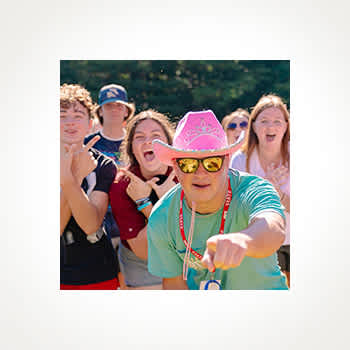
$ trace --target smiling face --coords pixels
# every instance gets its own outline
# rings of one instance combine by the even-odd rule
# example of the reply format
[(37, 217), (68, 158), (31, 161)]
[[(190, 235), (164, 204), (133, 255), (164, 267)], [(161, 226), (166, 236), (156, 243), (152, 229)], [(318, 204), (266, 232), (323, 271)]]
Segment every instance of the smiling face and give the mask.
[(274, 107), (270, 107), (262, 111), (257, 117), (253, 123), (253, 129), (256, 134), (259, 141), (259, 147), (264, 147), (272, 149), (280, 147), (282, 142), (283, 137), (287, 129), (287, 123), (282, 112), (279, 108)]
[(160, 162), (155, 156), (153, 151), (152, 142), (154, 139), (158, 139), (162, 141), (168, 143), (167, 138), (165, 133), (163, 129), (159, 123), (151, 119), (147, 119), (142, 121), (136, 126), (132, 142), (132, 151), (140, 167), (141, 172), (146, 179), (151, 178), (155, 175), (166, 171), (167, 166)]
[[(231, 128), (227, 128), (226, 132), (229, 145), (235, 143), (238, 139), (242, 131), (246, 131), (248, 123), (248, 118), (244, 116), (240, 115), (241, 116), (235, 116), (228, 124), (228, 126), (232, 123), (236, 123), (236, 127), (235, 129)], [(247, 123), (245, 127), (241, 127), (240, 124), (243, 122)]]
[(61, 143), (70, 144), (82, 144), (92, 124), (92, 120), (89, 118), (89, 114), (87, 108), (77, 101), (65, 107), (61, 106), (60, 109), (60, 139)]
[(192, 200), (196, 202), (196, 211), (203, 214), (213, 213), (220, 209), (223, 204), (226, 193), (229, 161), (229, 157), (227, 155), (220, 170), (216, 172), (209, 172), (205, 170), (201, 162), (195, 173), (183, 173), (174, 159), (174, 167), (176, 176), (180, 183), (184, 191), (187, 204), (191, 207)]

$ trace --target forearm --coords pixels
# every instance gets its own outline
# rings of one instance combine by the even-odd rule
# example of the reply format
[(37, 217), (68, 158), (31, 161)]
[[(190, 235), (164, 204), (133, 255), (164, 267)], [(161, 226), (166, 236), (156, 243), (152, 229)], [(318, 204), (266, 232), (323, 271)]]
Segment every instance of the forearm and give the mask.
[(136, 237), (131, 239), (127, 240), (132, 250), (140, 259), (147, 260), (148, 256), (148, 252), (147, 231), (147, 225), (142, 229), (141, 229)]
[(61, 189), (60, 196), (60, 235), (62, 235), (67, 224), (72, 214), (71, 210), (62, 190)]
[(280, 200), (282, 204), (285, 208), (285, 211), (289, 213), (290, 211), (290, 196), (288, 194), (284, 193), (283, 192)]
[(62, 184), (62, 188), (65, 198), (66, 198), (72, 214), (75, 220), (82, 229), (86, 234), (91, 234), (97, 231), (101, 224), (103, 219), (103, 215), (101, 215), (96, 207), (93, 203), (91, 203), (88, 197), (80, 186), (77, 181), (73, 180)]
[(256, 258), (263, 258), (269, 256), (275, 252), (282, 244), (284, 240), (285, 236), (284, 226), (285, 226), (283, 218), (279, 214), (270, 212), (272, 213), (264, 213), (255, 218), (252, 222), (247, 228), (248, 229), (243, 230), (238, 233), (247, 237), (247, 246), (248, 248), (246, 254), (248, 256)]

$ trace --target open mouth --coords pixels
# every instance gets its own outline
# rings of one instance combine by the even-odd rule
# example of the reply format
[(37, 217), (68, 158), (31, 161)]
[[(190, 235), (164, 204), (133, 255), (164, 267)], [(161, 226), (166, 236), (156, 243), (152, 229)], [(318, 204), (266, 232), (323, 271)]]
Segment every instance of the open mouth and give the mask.
[(275, 134), (268, 134), (267, 136), (266, 134), (266, 140), (269, 142), (275, 141), (274, 140), (276, 136)]
[(148, 152), (144, 152), (144, 157), (147, 161), (151, 161), (155, 159), (155, 155), (153, 151), (146, 151)]

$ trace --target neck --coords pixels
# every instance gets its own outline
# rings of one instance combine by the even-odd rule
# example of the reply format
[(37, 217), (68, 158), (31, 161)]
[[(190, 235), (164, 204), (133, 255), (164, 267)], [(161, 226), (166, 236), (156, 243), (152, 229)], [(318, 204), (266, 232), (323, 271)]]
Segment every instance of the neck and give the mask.
[[(220, 210), (223, 206), (225, 202), (228, 189), (227, 180), (221, 190), (221, 191), (217, 194), (213, 200), (202, 203), (200, 202), (196, 202), (196, 212), (200, 214), (211, 214), (216, 212)], [(187, 204), (190, 209), (192, 209), (192, 200), (187, 197), (185, 192), (185, 199)]]
[(261, 164), (268, 165), (272, 163), (279, 163), (282, 159), (282, 154), (280, 149), (276, 150), (263, 150), (259, 148), (258, 149), (258, 153)]
[(163, 163), (160, 167), (153, 171), (149, 171), (141, 166), (140, 165), (140, 170), (142, 175), (146, 180), (150, 180), (151, 179), (157, 175), (165, 175), (168, 169), (168, 166), (164, 164)]
[(122, 125), (118, 125), (108, 124), (106, 126), (105, 122), (101, 131), (107, 137), (114, 139), (119, 139), (125, 136), (124, 130)]

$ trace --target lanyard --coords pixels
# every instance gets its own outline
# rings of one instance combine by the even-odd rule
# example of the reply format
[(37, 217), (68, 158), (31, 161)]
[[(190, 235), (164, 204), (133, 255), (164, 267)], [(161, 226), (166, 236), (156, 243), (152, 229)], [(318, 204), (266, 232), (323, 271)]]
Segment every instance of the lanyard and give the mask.
[[(184, 230), (183, 209), (183, 204), (182, 204), (184, 196), (184, 191), (182, 190), (180, 198), (179, 222), (181, 236), (186, 248), (188, 248), (192, 254), (200, 260), (204, 257), (190, 247), (187, 240), (186, 239)], [(220, 229), (219, 234), (221, 234), (224, 232), (224, 228), (227, 214), (229, 206), (231, 202), (232, 196), (232, 191), (230, 183), (230, 179), (228, 179), (228, 189), (226, 197), (222, 214)]]

